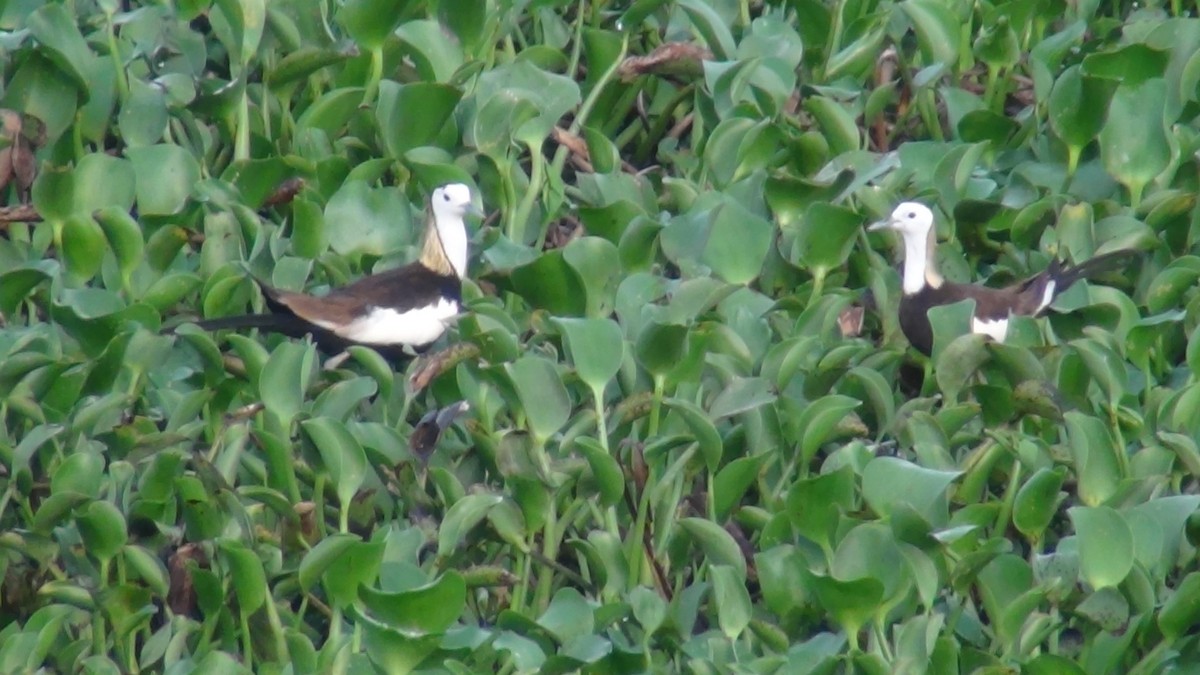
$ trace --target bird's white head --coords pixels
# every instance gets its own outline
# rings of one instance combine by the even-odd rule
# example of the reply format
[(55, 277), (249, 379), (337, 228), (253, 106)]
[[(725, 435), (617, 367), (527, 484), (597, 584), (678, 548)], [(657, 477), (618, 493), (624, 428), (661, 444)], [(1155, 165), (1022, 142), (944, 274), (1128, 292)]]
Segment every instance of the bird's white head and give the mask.
[[(442, 253), (450, 264), (455, 274), (461, 278), (465, 275), (468, 255), (468, 238), (463, 217), (469, 213), (482, 216), (481, 210), (473, 204), (471, 190), (467, 185), (460, 183), (451, 183), (436, 188), (431, 195), (430, 203), (434, 224)], [(437, 267), (435, 249), (430, 249), (421, 256), (427, 263)], [(433, 243), (427, 239), (426, 245), (427, 249)]]
[(873, 231), (887, 229), (898, 231), (907, 239), (911, 237), (922, 243), (933, 225), (933, 213), (929, 208), (919, 202), (903, 202), (896, 207), (888, 219), (872, 224), (868, 229)]
[(460, 183), (451, 183), (439, 187), (434, 190), (431, 199), (432, 208), (436, 218), (449, 220), (460, 219), (468, 213), (477, 213), (478, 209), (473, 205), (471, 191), (467, 185)]

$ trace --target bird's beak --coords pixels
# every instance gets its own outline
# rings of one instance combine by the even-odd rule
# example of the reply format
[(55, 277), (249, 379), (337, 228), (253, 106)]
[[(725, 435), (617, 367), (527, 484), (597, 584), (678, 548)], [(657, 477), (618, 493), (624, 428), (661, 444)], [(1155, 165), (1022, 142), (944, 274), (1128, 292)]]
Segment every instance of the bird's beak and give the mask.
[(482, 207), (472, 202), (468, 207), (466, 212), (471, 215), (481, 218), (487, 217)]
[(894, 225), (894, 221), (890, 219), (874, 222), (867, 227), (867, 231), (877, 231), (887, 229), (891, 229)]

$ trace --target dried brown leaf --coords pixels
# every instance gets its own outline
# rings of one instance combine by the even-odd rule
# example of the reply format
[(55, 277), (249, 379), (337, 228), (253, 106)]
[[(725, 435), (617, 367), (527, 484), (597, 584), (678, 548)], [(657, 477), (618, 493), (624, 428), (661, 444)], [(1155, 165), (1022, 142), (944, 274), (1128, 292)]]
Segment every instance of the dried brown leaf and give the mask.
[(690, 79), (695, 79), (703, 76), (703, 67), (702, 62), (713, 58), (712, 52), (705, 47), (692, 43), (671, 42), (661, 45), (648, 55), (627, 57), (618, 68), (618, 74), (625, 82), (645, 74)]

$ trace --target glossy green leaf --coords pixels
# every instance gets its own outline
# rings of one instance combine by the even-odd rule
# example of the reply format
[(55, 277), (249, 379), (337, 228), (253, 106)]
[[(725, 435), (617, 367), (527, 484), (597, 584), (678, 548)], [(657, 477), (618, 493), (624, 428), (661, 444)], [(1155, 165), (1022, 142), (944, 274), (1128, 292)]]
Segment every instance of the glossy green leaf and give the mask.
[(1038, 541), (1055, 516), (1062, 498), (1060, 491), (1065, 478), (1065, 471), (1042, 468), (1029, 477), (1017, 492), (1013, 508), (1012, 516), (1015, 527), (1025, 536)]
[(422, 586), (398, 592), (386, 592), (367, 586), (361, 588), (359, 597), (371, 614), (391, 628), (411, 637), (444, 633), (458, 619), (466, 603), (466, 586), (462, 576), (452, 570)]
[(361, 445), (350, 433), (342, 422), (326, 417), (318, 417), (301, 422), (300, 426), (312, 441), (321, 456), (322, 462), (335, 488), (342, 511), (349, 509), (355, 494), (362, 485), (366, 476), (367, 466), (366, 457)]
[(390, 80), (380, 82), (379, 99), (376, 109), (376, 117), (381, 130), (385, 146), (392, 157), (401, 158), (410, 149), (431, 143), (449, 120), (462, 95), (460, 90), (449, 85), (434, 83), (417, 83), (399, 84)]
[(1145, 186), (1167, 167), (1170, 160), (1170, 150), (1168, 138), (1162, 119), (1154, 115), (1147, 115), (1147, 111), (1160, 110), (1164, 104), (1166, 86), (1163, 80), (1154, 77), (1136, 85), (1119, 85), (1110, 100), (1107, 120), (1099, 136), (1102, 161), (1109, 174), (1128, 189), (1134, 207), (1139, 203)]
[(1073, 507), (1067, 510), (1079, 539), (1081, 574), (1084, 580), (1094, 588), (1099, 589), (1118, 586), (1130, 572), (1134, 562), (1133, 535), (1128, 523), (1118, 511), (1106, 506), (1090, 507)]
[(736, 573), (738, 579), (744, 579), (746, 572), (746, 560), (733, 537), (719, 525), (709, 520), (693, 517), (680, 519), (678, 523), (701, 549), (712, 565), (728, 566)]
[(717, 618), (721, 631), (730, 640), (736, 640), (749, 625), (752, 617), (752, 609), (751, 598), (741, 575), (736, 568), (726, 565), (714, 565), (709, 569), (713, 585), (713, 596), (717, 604)]

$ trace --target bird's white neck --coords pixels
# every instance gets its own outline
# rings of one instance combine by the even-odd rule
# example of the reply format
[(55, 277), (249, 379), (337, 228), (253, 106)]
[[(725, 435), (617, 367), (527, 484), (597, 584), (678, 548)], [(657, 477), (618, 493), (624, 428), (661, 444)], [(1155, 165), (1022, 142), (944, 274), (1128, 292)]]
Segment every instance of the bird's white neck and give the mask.
[(443, 217), (437, 222), (437, 229), (445, 253), (456, 274), (460, 279), (465, 277), (467, 269), (468, 257), (468, 240), (466, 227), (462, 217)]
[(420, 261), (423, 265), (441, 275), (454, 275), (461, 279), (466, 276), (468, 257), (468, 241), (466, 227), (461, 216), (441, 214), (428, 218), (426, 230)]
[(934, 262), (935, 240), (934, 230), (931, 226), (926, 232), (902, 232), (905, 251), (905, 257), (903, 271), (902, 287), (905, 294), (913, 294), (919, 292), (923, 287), (928, 286), (936, 288), (942, 285), (943, 279), (937, 270)]

